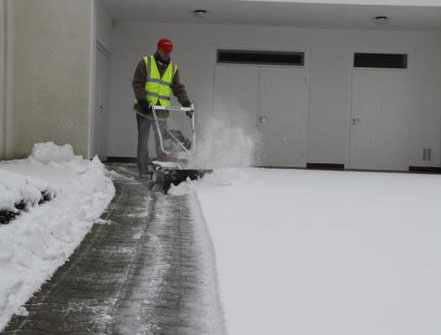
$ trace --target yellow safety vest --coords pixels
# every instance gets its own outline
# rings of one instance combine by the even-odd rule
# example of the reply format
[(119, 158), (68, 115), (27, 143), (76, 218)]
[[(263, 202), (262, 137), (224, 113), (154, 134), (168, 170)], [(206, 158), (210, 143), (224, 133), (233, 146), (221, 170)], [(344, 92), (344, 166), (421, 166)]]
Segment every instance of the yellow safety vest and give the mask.
[(171, 95), (172, 91), (171, 88), (173, 81), (174, 76), (178, 68), (177, 64), (170, 61), (161, 79), (160, 73), (158, 69), (156, 61), (153, 55), (149, 56), (145, 56), (144, 59), (146, 67), (146, 83), (145, 81), (146, 101), (151, 102), (155, 105), (159, 104), (163, 106), (171, 106)]

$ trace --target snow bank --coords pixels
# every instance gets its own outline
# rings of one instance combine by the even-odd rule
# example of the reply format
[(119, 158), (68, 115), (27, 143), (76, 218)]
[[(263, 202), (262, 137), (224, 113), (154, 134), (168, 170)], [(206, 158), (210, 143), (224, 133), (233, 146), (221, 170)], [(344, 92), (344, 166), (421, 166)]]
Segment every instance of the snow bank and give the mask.
[(57, 145), (52, 142), (46, 142), (44, 143), (40, 143), (34, 144), (30, 158), (36, 162), (46, 164), (50, 162), (65, 162), (74, 159), (74, 152), (72, 147), (69, 143), (62, 146)]
[(418, 334), (435, 335), (441, 334), (441, 285), (441, 263), (441, 214), (439, 203), (441, 196), (441, 176), (424, 175), (253, 169), (218, 171), (198, 182), (186, 183), (170, 190), (172, 194), (196, 191), (214, 244), (219, 277), (220, 293), (224, 306), (229, 335), (250, 335), (284, 334), (320, 335), (325, 334), (354, 335), (389, 334), (412, 335)]
[[(0, 169), (24, 175), (24, 180), (32, 180), (39, 190), (48, 185), (58, 194), (55, 199), (20, 215), (7, 225), (0, 226), (0, 266), (1, 270), (0, 283), (0, 330), (4, 327), (13, 313), (25, 313), (21, 307), (44, 282), (51, 277), (55, 270), (65, 262), (74, 250), (80, 243), (93, 224), (101, 215), (111, 200), (115, 191), (112, 181), (107, 176), (103, 164), (95, 157), (91, 162), (77, 158), (73, 159), (66, 146), (60, 151), (51, 144), (35, 145), (33, 155), (25, 160), (5, 162), (0, 163)], [(30, 177), (39, 178), (45, 182), (34, 182), (38, 179)], [(66, 162), (67, 156), (72, 158)], [(27, 188), (27, 192), (33, 193)], [(1, 200), (6, 202), (11, 200)]]

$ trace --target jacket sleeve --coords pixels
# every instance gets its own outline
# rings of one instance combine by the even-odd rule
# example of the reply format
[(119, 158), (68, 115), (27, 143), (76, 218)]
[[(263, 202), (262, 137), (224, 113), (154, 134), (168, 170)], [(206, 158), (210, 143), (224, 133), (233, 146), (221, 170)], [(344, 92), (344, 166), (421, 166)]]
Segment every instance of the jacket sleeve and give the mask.
[(175, 74), (173, 80), (172, 87), (172, 91), (174, 95), (177, 99), (180, 104), (183, 104), (191, 100), (188, 98), (187, 92), (184, 85), (181, 82), (180, 76), (179, 73), (179, 69), (178, 69)]
[(146, 70), (145, 63), (143, 59), (141, 59), (138, 63), (138, 64), (135, 71), (132, 82), (132, 86), (134, 93), (135, 98), (139, 100), (141, 99), (145, 99), (146, 97), (145, 87), (146, 75)]

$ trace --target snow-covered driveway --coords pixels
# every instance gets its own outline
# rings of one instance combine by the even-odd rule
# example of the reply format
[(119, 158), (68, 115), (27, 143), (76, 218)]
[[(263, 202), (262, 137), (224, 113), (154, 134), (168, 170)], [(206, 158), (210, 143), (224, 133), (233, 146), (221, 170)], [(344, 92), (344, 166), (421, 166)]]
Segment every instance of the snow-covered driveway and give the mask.
[(199, 182), (179, 186), (170, 192), (177, 194), (196, 189), (214, 243), (219, 277), (221, 299), (224, 304), (229, 335), (299, 334), (304, 335), (441, 335), (441, 176), (403, 174), (246, 169), (218, 171)]

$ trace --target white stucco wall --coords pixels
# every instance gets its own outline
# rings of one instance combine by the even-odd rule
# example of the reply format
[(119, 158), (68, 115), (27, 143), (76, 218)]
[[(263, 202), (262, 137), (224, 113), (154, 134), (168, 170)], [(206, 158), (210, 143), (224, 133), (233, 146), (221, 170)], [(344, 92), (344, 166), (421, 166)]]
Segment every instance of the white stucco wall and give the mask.
[(145, 54), (154, 51), (157, 39), (166, 35), (175, 42), (174, 59), (179, 63), (181, 75), (191, 97), (199, 102), (200, 114), (212, 112), (213, 69), (215, 62), (215, 52), (217, 48), (243, 48), (306, 51), (311, 80), (309, 110), (308, 143), (308, 162), (319, 163), (348, 163), (350, 120), (351, 76), (354, 51), (389, 52), (405, 52), (410, 54), (409, 69), (412, 79), (412, 113), (409, 149), (409, 165), (424, 165), (421, 159), (421, 147), (432, 146), (434, 155), (432, 165), (440, 165), (441, 139), (441, 68), (438, 63), (441, 58), (441, 34), (436, 32), (420, 32), (300, 29), (264, 27), (158, 23), (122, 21), (114, 28), (111, 95), (111, 109), (109, 147), (109, 156), (135, 156), (136, 144), (136, 123), (131, 107), (133, 103), (131, 81), (137, 61)]
[(61, 1), (57, 0), (15, 0), (15, 98), (13, 140), (15, 157), (21, 157), (29, 154), (34, 142), (53, 141), (60, 144), (71, 143), (76, 153), (87, 156), (89, 136), (91, 85), (91, 74), (92, 61), (91, 57), (92, 35), (92, 0)]

